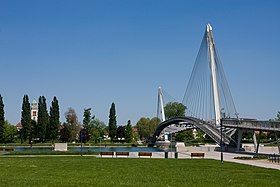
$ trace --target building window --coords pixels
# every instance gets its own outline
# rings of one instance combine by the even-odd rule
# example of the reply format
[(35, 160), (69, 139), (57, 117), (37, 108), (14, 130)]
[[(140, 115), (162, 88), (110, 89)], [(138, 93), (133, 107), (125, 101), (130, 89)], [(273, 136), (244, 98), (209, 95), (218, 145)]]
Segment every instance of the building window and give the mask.
[(32, 116), (36, 116), (37, 115), (36, 111), (33, 111)]

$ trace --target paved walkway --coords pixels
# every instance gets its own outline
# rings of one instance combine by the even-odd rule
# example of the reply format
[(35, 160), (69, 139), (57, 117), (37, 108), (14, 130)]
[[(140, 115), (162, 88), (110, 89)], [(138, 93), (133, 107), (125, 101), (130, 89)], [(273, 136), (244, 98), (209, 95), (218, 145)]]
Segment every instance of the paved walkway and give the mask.
[[(223, 159), (224, 161), (237, 163), (244, 164), (261, 167), (275, 169), (280, 170), (280, 164), (278, 163), (272, 163), (265, 159), (261, 160), (246, 160), (234, 159), (234, 157), (239, 157), (244, 156), (246, 157), (251, 156), (247, 154), (233, 153), (224, 152), (223, 155)], [(217, 160), (221, 160), (221, 153), (216, 151), (208, 151), (203, 153), (205, 153), (205, 158)], [(191, 157), (191, 152), (182, 152), (178, 154), (178, 158), (181, 159), (190, 159)], [(153, 158), (165, 158), (165, 153), (163, 152), (153, 152), (152, 157)], [(138, 156), (138, 152), (130, 152), (129, 158), (139, 158)], [(175, 157), (175, 153), (173, 152), (169, 152), (168, 154), (168, 158), (173, 158)], [(112, 156), (102, 156), (105, 158), (112, 158)], [(126, 158), (126, 156), (118, 156), (118, 158)], [(144, 156), (140, 158), (151, 158), (148, 156)], [(196, 159), (200, 159), (198, 158), (193, 158)], [(114, 158), (116, 158), (115, 155)]]

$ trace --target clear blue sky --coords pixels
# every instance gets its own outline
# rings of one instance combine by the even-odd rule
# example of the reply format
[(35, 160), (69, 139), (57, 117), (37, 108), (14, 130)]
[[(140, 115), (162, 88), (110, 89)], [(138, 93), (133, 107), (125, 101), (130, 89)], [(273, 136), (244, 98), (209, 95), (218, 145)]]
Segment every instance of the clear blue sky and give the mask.
[(20, 121), (22, 100), (24, 94), (28, 94), (31, 101), (42, 95), (46, 96), (49, 108), (53, 96), (57, 96), (60, 105), (61, 115), (61, 121), (65, 121), (64, 114), (68, 107), (73, 107), (82, 122), (83, 108), (91, 107), (97, 118), (107, 123), (111, 103), (115, 101), (117, 113), (117, 120), (119, 125), (126, 124), (129, 119), (135, 124), (141, 117), (156, 117), (157, 95), (157, 89), (160, 85), (172, 96), (181, 101), (203, 36), (206, 24), (211, 23), (213, 27), (215, 39), (237, 109), (241, 117), (249, 117), (261, 119), (275, 118), (277, 113), (280, 109), (280, 58), (280, 1), (274, 0), (263, 1), (251, 0), (243, 1), (169, 0), (59, 0), (40, 1), (36, 0), (0, 0), (0, 93), (4, 99), (6, 119), (14, 124)]

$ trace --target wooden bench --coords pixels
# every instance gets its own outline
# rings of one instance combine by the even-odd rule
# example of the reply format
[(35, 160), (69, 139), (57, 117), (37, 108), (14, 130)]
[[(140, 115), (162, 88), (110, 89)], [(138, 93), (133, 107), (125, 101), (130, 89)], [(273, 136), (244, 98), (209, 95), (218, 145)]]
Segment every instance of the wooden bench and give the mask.
[(116, 152), (116, 157), (119, 156), (127, 156), (128, 157), (129, 156), (129, 152)]
[(139, 158), (142, 156), (150, 156), (151, 159), (152, 153), (153, 152), (139, 152), (138, 154)]
[(108, 155), (113, 157), (114, 156), (114, 152), (100, 152), (101, 157), (104, 155)]
[(196, 157), (200, 157), (204, 158), (205, 154), (206, 153), (191, 153), (191, 158)]

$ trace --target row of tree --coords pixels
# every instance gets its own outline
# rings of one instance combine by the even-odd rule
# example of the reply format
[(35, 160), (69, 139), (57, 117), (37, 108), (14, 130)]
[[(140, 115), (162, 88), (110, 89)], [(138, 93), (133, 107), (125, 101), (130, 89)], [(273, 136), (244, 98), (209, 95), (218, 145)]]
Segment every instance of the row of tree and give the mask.
[(34, 114), (38, 116), (37, 121), (33, 120), (32, 121), (33, 113), (31, 113), (31, 106), (28, 95), (24, 95), (22, 104), (21, 123), (22, 128), (17, 130), (17, 128), (6, 121), (4, 116), (4, 105), (2, 96), (0, 94), (0, 143), (14, 142), (14, 140), (18, 138), (22, 142), (26, 142), (30, 143), (35, 142), (52, 142), (60, 140), (64, 142), (71, 142), (81, 140), (84, 142), (91, 141), (96, 142), (102, 138), (109, 136), (112, 141), (116, 139), (121, 139), (125, 138), (125, 141), (132, 142), (133, 138), (132, 128), (130, 119), (125, 127), (121, 126), (117, 127), (115, 103), (112, 103), (109, 116), (109, 126), (95, 117), (96, 116), (91, 117), (91, 108), (84, 109), (84, 116), (82, 124), (79, 123), (77, 115), (74, 109), (70, 107), (66, 113), (65, 111), (65, 117), (66, 121), (61, 125), (59, 120), (60, 116), (58, 100), (54, 97), (48, 114), (46, 99), (44, 96), (40, 96), (38, 102), (38, 114)]
[(118, 139), (125, 139), (125, 141), (129, 143), (133, 141), (132, 127), (130, 119), (125, 127), (121, 126), (117, 127), (116, 114), (115, 105), (113, 102), (110, 109), (109, 118), (109, 124), (107, 127), (104, 122), (103, 122), (91, 115), (91, 108), (84, 109), (83, 119), (83, 123), (80, 125), (78, 121), (77, 116), (73, 108), (69, 108), (65, 114), (66, 122), (64, 123), (60, 132), (60, 139), (65, 142), (74, 141), (78, 140), (84, 142), (90, 141), (97, 143), (101, 139), (105, 138), (110, 137), (111, 141)]
[[(115, 103), (111, 104), (109, 115), (109, 121), (108, 126), (103, 122), (91, 115), (91, 108), (84, 109), (83, 121), (82, 124), (79, 123), (77, 115), (73, 108), (69, 108), (65, 115), (66, 122), (65, 122), (60, 126), (59, 116), (60, 118), (58, 101), (56, 97), (54, 97), (50, 108), (49, 114), (47, 110), (46, 98), (43, 96), (39, 96), (38, 109), (38, 118), (37, 122), (31, 119), (31, 108), (28, 95), (24, 95), (23, 100), (22, 107), (21, 120), (22, 128), (19, 132), (19, 136), (22, 142), (27, 140), (30, 144), (33, 141), (39, 142), (56, 141), (59, 139), (64, 142), (72, 142), (77, 140), (98, 142), (100, 138), (108, 135), (112, 141), (116, 139), (125, 139), (126, 142), (131, 142), (139, 138), (143, 140), (147, 140), (151, 137), (160, 121), (157, 117), (152, 119), (143, 117), (138, 121), (135, 127), (137, 130), (137, 135), (132, 130), (132, 126), (130, 120), (128, 122), (126, 126), (121, 126), (117, 127)], [(7, 132), (15, 132), (16, 128), (10, 127), (11, 126), (7, 121), (5, 123), (3, 97), (0, 94), (0, 142), (5, 142), (10, 141), (7, 138)], [(186, 107), (179, 103), (168, 103), (165, 107), (166, 119), (177, 116), (184, 116), (185, 114)], [(182, 134), (177, 137), (184, 137)]]
[(43, 95), (39, 97), (38, 108), (38, 117), (37, 122), (31, 118), (31, 108), (29, 100), (28, 95), (24, 95), (23, 100), (22, 106), (21, 121), (22, 128), (20, 131), (20, 137), (22, 141), (28, 141), (30, 144), (34, 140), (38, 142), (44, 142), (51, 141), (53, 142), (58, 139), (60, 122), (59, 120), (60, 116), (58, 100), (55, 96), (51, 104), (50, 111), (48, 114), (47, 108), (46, 99)]

